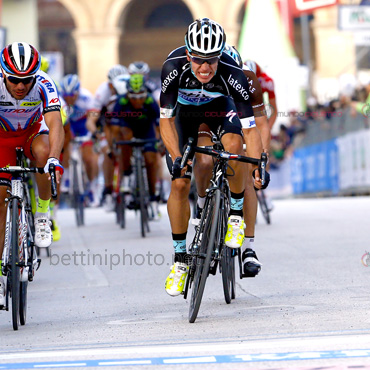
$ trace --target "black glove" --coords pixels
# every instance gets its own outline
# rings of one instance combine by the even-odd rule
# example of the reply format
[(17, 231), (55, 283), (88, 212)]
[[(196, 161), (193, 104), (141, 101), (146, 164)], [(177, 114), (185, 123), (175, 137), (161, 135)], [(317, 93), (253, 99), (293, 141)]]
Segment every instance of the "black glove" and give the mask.
[[(262, 185), (261, 190), (266, 189), (269, 184), (270, 180), (270, 175), (265, 169), (265, 182), (263, 186)], [(253, 178), (255, 178), (255, 171), (258, 169), (255, 169), (252, 174)], [(261, 189), (258, 189), (254, 187), (257, 191)]]
[(182, 157), (176, 157), (175, 161), (173, 162), (172, 169), (172, 179), (175, 179), (181, 177), (181, 165)]

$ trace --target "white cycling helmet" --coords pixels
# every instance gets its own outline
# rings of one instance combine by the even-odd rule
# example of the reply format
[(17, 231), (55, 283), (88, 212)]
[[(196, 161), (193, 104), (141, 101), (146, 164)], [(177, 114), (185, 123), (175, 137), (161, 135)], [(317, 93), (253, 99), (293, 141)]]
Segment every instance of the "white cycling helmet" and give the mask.
[(135, 61), (128, 66), (128, 72), (131, 74), (140, 74), (145, 75), (149, 74), (150, 70), (149, 66), (146, 62), (140, 61)]
[(129, 74), (127, 69), (125, 66), (118, 64), (116, 65), (115, 65), (109, 69), (108, 74), (107, 76), (110, 82), (117, 76), (125, 74), (127, 75)]
[(243, 64), (241, 57), (239, 53), (234, 46), (226, 45), (225, 46), (224, 52), (231, 56), (240, 67), (242, 68)]
[(24, 42), (15, 42), (10, 44), (3, 48), (0, 54), (0, 65), (5, 74), (9, 76), (17, 76), (18, 78), (22, 78), (34, 76), (40, 67), (41, 62), (41, 58), (39, 53), (36, 48), (29, 44)]
[(70, 96), (74, 96), (79, 91), (80, 87), (80, 82), (78, 76), (75, 74), (69, 74), (65, 76), (64, 76), (60, 82), (60, 90), (61, 94), (63, 97)]
[(117, 95), (123, 95), (127, 93), (127, 86), (129, 79), (130, 78), (128, 74), (123, 74), (115, 77), (111, 82), (113, 86), (116, 91)]
[(257, 66), (256, 62), (255, 62), (252, 60), (247, 60), (243, 63), (246, 64), (248, 68), (256, 74), (257, 70)]
[(195, 21), (189, 25), (187, 32), (185, 36), (185, 42), (187, 49), (189, 53), (193, 53), (198, 55), (202, 57), (208, 57), (219, 56), (224, 49), (226, 40), (226, 36), (224, 30), (219, 24), (208, 18), (203, 18)]

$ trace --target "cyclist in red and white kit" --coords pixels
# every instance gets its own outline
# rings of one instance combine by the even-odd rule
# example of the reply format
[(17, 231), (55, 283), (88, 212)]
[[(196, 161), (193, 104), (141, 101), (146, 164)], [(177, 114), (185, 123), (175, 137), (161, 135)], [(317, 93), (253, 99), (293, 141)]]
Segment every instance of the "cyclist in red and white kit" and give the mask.
[(268, 93), (268, 101), (269, 109), (268, 120), (270, 132), (275, 122), (277, 117), (277, 111), (276, 98), (274, 82), (272, 78), (264, 72), (261, 68), (255, 61), (251, 60), (246, 60), (244, 63), (244, 68), (247, 67), (256, 74), (261, 86), (263, 94)]
[[(63, 172), (63, 168), (58, 160), (60, 156), (64, 140), (64, 133), (60, 110), (60, 102), (55, 84), (47, 74), (39, 70), (41, 62), (41, 57), (38, 51), (31, 45), (21, 42), (15, 42), (7, 46), (1, 51), (0, 58), (0, 167), (16, 164), (15, 147), (23, 147), (25, 155), (34, 162), (37, 167), (44, 167), (45, 172), (49, 172), (49, 165), (54, 164), (56, 168), (56, 177), (58, 183)], [(48, 212), (51, 194), (50, 183), (50, 178), (48, 174), (36, 174), (39, 197), (37, 210), (35, 216), (35, 244), (39, 247), (49, 247), (52, 241), (52, 236)], [(6, 214), (7, 210), (5, 200), (11, 177), (5, 174), (0, 174), (0, 257), (3, 252)], [(0, 276), (0, 307), (4, 299), (4, 284), (2, 276)]]

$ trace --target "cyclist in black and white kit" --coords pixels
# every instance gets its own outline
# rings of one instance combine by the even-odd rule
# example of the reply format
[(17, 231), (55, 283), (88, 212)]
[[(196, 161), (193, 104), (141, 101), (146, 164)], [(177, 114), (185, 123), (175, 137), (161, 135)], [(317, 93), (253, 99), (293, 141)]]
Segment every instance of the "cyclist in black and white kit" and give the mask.
[[(222, 53), (225, 46), (226, 38), (223, 28), (215, 22), (207, 18), (202, 18), (189, 25), (185, 38), (185, 45), (170, 53), (163, 65), (160, 104), (161, 110), (160, 129), (162, 138), (168, 152), (168, 166), (172, 174), (171, 192), (168, 201), (168, 212), (170, 220), (175, 251), (175, 262), (166, 281), (166, 292), (174, 297), (182, 293), (188, 270), (186, 262), (186, 237), (190, 212), (188, 197), (190, 186), (191, 162), (180, 172), (180, 165), (183, 146), (189, 137), (197, 138), (199, 126), (203, 123), (207, 124), (211, 130), (220, 134), (222, 143), (226, 151), (243, 155), (243, 135), (242, 128), (246, 129), (245, 136), (249, 156), (260, 157), (262, 146), (260, 135), (256, 128), (251, 105), (249, 101), (248, 82), (243, 72), (229, 55)], [(226, 245), (232, 248), (241, 248), (244, 238), (243, 203), (244, 197), (245, 165), (236, 161), (232, 166), (235, 175), (229, 178), (231, 193), (231, 209), (225, 241)], [(254, 184), (258, 189), (262, 186), (257, 167)]]

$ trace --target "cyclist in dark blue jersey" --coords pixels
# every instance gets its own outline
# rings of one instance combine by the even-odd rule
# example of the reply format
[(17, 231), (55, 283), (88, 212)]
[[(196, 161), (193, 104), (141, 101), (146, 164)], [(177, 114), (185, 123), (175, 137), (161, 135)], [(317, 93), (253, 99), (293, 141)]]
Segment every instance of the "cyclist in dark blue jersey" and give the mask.
[[(112, 115), (111, 123), (111, 131), (114, 139), (119, 140), (130, 140), (135, 137), (141, 139), (155, 139), (159, 137), (159, 109), (158, 105), (146, 88), (143, 75), (139, 74), (132, 74), (129, 80), (127, 88), (128, 90), (127, 94), (119, 97), (113, 110), (110, 114)], [(147, 171), (150, 199), (155, 213), (154, 218), (158, 216), (157, 198), (155, 195), (155, 188), (157, 177), (158, 168), (156, 143), (152, 142), (144, 145), (144, 157)], [(123, 175), (122, 184), (123, 188), (129, 190), (129, 177), (132, 172), (130, 161), (132, 150), (131, 146), (122, 146), (122, 167)]]
[[(160, 127), (162, 139), (168, 152), (168, 167), (172, 174), (171, 192), (168, 201), (168, 210), (172, 231), (173, 243), (175, 250), (175, 262), (166, 281), (166, 292), (174, 297), (182, 293), (188, 270), (186, 254), (186, 237), (190, 212), (188, 197), (190, 186), (191, 162), (180, 172), (180, 164), (183, 147), (189, 137), (197, 138), (199, 125), (206, 123), (212, 131), (219, 133), (225, 150), (238, 154), (243, 154), (243, 128), (247, 129), (244, 134), (248, 150), (247, 154), (254, 157), (260, 157), (262, 146), (260, 134), (256, 128), (252, 107), (249, 100), (248, 81), (240, 68), (230, 56), (222, 52), (225, 46), (226, 38), (223, 28), (215, 22), (207, 18), (202, 18), (189, 25), (185, 38), (185, 45), (170, 53), (163, 65), (160, 103), (161, 111)], [(234, 175), (229, 180), (231, 192), (231, 209), (225, 241), (226, 245), (232, 248), (241, 248), (244, 238), (243, 207), (246, 165), (236, 162), (232, 164)], [(254, 184), (257, 188), (261, 188), (262, 184), (257, 169)]]

